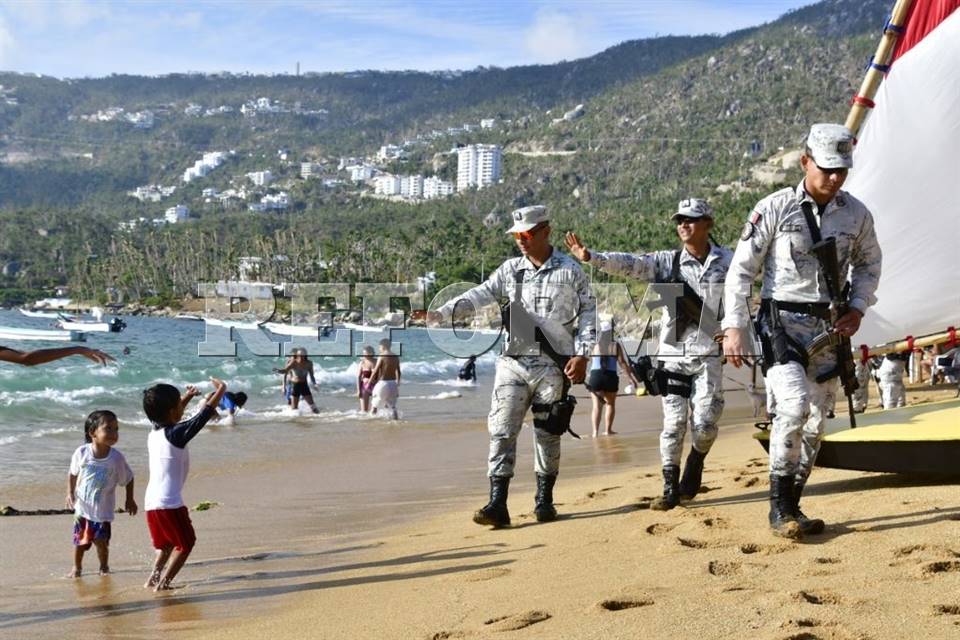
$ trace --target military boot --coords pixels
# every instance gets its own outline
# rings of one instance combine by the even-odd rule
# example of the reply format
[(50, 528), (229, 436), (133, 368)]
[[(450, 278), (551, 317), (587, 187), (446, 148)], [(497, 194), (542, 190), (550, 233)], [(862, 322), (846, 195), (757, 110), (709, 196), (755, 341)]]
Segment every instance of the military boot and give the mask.
[(803, 534), (819, 534), (824, 531), (825, 525), (824, 520), (813, 518), (815, 519), (808, 518), (800, 509), (799, 504), (805, 485), (805, 481), (795, 480), (792, 493), (793, 497), (792, 505), (793, 509), (793, 514), (797, 521)]
[(473, 516), (473, 521), (478, 524), (491, 526), (496, 529), (510, 525), (510, 518), (507, 506), (507, 500), (510, 478), (506, 477), (492, 476), (490, 480), (490, 499), (487, 505), (475, 512)]
[(801, 528), (794, 515), (793, 499), (794, 477), (770, 474), (770, 502), (769, 523), (775, 535), (782, 537), (794, 539), (799, 538), (801, 534)]
[(706, 453), (701, 453), (691, 446), (691, 450), (687, 458), (679, 485), (679, 495), (681, 500), (690, 500), (694, 498), (700, 490)]
[(663, 496), (653, 501), (650, 508), (654, 510), (663, 511), (672, 509), (678, 505), (680, 500), (679, 491), (679, 465), (668, 465), (663, 467), (662, 471), (664, 480), (664, 489)]
[(537, 489), (535, 497), (535, 508), (534, 512), (538, 522), (550, 522), (557, 519), (557, 512), (553, 504), (553, 489), (558, 475), (536, 474), (537, 484)]

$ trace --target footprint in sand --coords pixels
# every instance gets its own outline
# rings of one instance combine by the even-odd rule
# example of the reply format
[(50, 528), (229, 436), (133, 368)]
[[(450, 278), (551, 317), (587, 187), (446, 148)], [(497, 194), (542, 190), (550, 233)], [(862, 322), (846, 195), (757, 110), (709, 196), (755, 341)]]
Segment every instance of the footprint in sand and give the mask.
[(596, 605), (599, 609), (607, 611), (619, 611), (653, 605), (654, 600), (646, 598), (618, 598), (602, 600)]
[(655, 523), (645, 528), (646, 532), (651, 535), (663, 535), (667, 533), (673, 529), (677, 526), (676, 524), (660, 523)]
[(773, 545), (753, 543), (743, 543), (738, 545), (738, 550), (745, 555), (755, 554), (770, 555), (782, 553), (791, 550), (796, 547), (793, 545)]
[(730, 577), (739, 575), (742, 571), (742, 565), (738, 562), (728, 562), (713, 560), (708, 563), (708, 572), (712, 575), (719, 577)]
[(960, 605), (934, 605), (933, 609), (935, 615), (947, 615), (960, 616)]
[(894, 558), (901, 559), (913, 556), (917, 556), (924, 552), (928, 552), (955, 557), (960, 557), (960, 554), (943, 545), (914, 544), (897, 548), (893, 552)]
[(682, 538), (678, 537), (677, 541), (681, 546), (689, 548), (698, 549), (704, 549), (710, 547), (710, 543), (703, 541), (692, 539)]
[(652, 504), (657, 498), (657, 496), (642, 496), (636, 500), (635, 505), (636, 509), (641, 510), (650, 509)]
[(487, 629), (497, 632), (513, 631), (522, 629), (537, 623), (550, 619), (552, 615), (544, 611), (534, 610), (516, 614), (489, 619), (483, 622)]
[(507, 576), (511, 573), (510, 569), (502, 567), (495, 567), (478, 571), (471, 574), (466, 578), (466, 582), (480, 582), (490, 580)]
[(798, 601), (816, 605), (832, 604), (836, 605), (841, 603), (841, 598), (834, 594), (826, 591), (800, 591), (793, 594), (793, 598)]
[(743, 484), (744, 487), (753, 487), (759, 483), (759, 477), (754, 476), (747, 479)]
[(923, 575), (928, 576), (943, 573), (950, 573), (960, 571), (960, 560), (949, 560), (947, 561), (937, 561), (928, 563), (923, 566), (921, 571)]
[(726, 529), (729, 525), (729, 521), (724, 518), (715, 516), (704, 518), (700, 523), (704, 526), (709, 528), (722, 529)]
[(820, 564), (836, 564), (841, 563), (841, 559), (837, 558), (829, 557), (817, 557), (813, 559), (813, 563)]
[(446, 640), (461, 639), (467, 637), (467, 633), (460, 631), (440, 631), (426, 636), (426, 640)]
[(713, 560), (708, 563), (707, 568), (708, 573), (713, 576), (723, 578), (746, 577), (744, 574), (755, 575), (767, 568), (767, 564), (756, 562), (750, 562), (728, 561)]

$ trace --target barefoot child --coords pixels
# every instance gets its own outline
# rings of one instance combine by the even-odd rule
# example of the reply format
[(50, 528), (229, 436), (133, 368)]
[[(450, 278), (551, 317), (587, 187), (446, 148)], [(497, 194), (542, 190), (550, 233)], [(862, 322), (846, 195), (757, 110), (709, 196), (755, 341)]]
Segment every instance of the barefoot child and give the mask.
[(84, 426), (86, 444), (79, 447), (72, 456), (68, 480), (67, 507), (74, 509), (74, 567), (69, 576), (80, 577), (82, 570), (82, 561), (84, 554), (92, 545), (96, 547), (100, 566), (100, 575), (109, 574), (108, 556), (117, 485), (124, 486), (126, 491), (125, 511), (132, 516), (137, 513), (138, 507), (134, 499), (134, 476), (123, 455), (114, 446), (118, 440), (118, 425), (116, 415), (110, 411), (93, 411), (88, 417)]
[[(170, 589), (171, 582), (186, 561), (196, 541), (196, 536), (182, 497), (182, 491), (189, 469), (188, 443), (216, 413), (216, 409), (226, 390), (226, 383), (211, 377), (215, 391), (208, 395), (200, 411), (190, 419), (181, 421), (187, 405), (200, 392), (191, 385), (182, 397), (176, 387), (166, 384), (157, 384), (143, 392), (143, 408), (153, 427), (148, 439), (150, 477), (144, 499), (148, 526), (156, 555), (152, 573), (145, 586), (160, 591)], [(163, 571), (169, 559), (170, 565)]]

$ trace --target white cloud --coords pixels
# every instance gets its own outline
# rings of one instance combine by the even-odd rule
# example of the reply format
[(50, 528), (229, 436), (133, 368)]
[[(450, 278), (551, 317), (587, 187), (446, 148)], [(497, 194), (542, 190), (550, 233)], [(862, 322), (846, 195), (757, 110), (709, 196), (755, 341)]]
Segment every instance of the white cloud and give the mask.
[(537, 62), (550, 63), (562, 60), (570, 60), (594, 53), (590, 35), (592, 21), (579, 15), (563, 14), (549, 10), (537, 12), (533, 24), (525, 31), (524, 40), (527, 51)]

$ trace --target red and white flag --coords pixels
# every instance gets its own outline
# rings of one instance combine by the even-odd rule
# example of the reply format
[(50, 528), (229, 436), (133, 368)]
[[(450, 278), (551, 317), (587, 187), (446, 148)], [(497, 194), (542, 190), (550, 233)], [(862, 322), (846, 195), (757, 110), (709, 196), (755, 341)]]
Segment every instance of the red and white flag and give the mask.
[(865, 203), (873, 214), (884, 261), (877, 303), (867, 314), (853, 342), (872, 346), (892, 341), (946, 331), (950, 327), (960, 327), (960, 9), (960, 0), (914, 0), (894, 54), (892, 67), (875, 98), (876, 105), (860, 133), (854, 156), (854, 167), (844, 188)]

